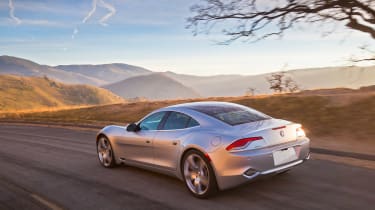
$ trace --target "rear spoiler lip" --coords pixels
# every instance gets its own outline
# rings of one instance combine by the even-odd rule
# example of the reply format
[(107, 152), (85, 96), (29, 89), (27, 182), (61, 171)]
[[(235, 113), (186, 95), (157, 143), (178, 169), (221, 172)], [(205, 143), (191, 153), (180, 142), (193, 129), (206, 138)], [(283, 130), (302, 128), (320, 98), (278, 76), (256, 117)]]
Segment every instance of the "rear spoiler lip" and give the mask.
[(286, 125), (282, 126), (280, 126), (278, 127), (272, 128), (272, 130), (277, 130), (286, 128)]
[(296, 125), (297, 128), (302, 127), (302, 125), (298, 123), (289, 123), (289, 124), (277, 127), (272, 128), (272, 130), (276, 130), (283, 129), (290, 125)]

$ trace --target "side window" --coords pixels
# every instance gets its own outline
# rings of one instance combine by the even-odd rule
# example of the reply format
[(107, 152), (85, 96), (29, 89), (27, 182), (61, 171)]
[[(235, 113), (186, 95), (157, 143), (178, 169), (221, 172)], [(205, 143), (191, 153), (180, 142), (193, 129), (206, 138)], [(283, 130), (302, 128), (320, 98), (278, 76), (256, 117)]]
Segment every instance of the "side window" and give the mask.
[(166, 113), (167, 112), (158, 112), (151, 115), (145, 119), (140, 123), (140, 129), (143, 130), (157, 130), (158, 127), (163, 118)]
[[(177, 112), (171, 112), (165, 122), (164, 127), (163, 125), (163, 130), (171, 130), (180, 129), (196, 126), (194, 125), (199, 125), (195, 120), (188, 116), (184, 114)], [(191, 125), (192, 123), (192, 126)]]
[(188, 128), (191, 127), (199, 126), (199, 123), (195, 120), (192, 118), (190, 118), (190, 120), (187, 126)]

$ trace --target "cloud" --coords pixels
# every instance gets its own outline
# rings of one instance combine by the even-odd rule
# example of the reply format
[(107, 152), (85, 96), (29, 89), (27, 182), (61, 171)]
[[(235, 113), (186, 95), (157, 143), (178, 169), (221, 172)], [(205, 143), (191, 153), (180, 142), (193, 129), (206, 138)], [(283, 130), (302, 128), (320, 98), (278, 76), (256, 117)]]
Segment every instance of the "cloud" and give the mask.
[(93, 0), (92, 3), (92, 8), (89, 12), (84, 18), (82, 21), (82, 23), (86, 23), (95, 12), (97, 7), (97, 0)]
[(107, 3), (103, 0), (100, 0), (100, 6), (107, 9), (109, 12), (109, 13), (102, 17), (99, 21), (100, 24), (104, 26), (108, 25), (107, 24), (106, 21), (116, 13), (116, 8), (111, 5)]
[(73, 31), (72, 35), (72, 39), (74, 39), (76, 35), (76, 33), (77, 35), (79, 31), (77, 26)]
[[(96, 11), (97, 7), (98, 6), (107, 9), (109, 12), (99, 20), (99, 24), (100, 24), (103, 26), (107, 26), (108, 24), (106, 23), (110, 17), (111, 18), (116, 12), (116, 8), (112, 5), (108, 3), (103, 0), (92, 0), (92, 7), (91, 9), (83, 19), (81, 24), (85, 24), (92, 16)], [(72, 36), (72, 38), (73, 40), (78, 33), (79, 31), (78, 25), (73, 31)]]
[[(59, 28), (63, 27), (65, 28), (70, 27), (70, 25), (66, 23), (58, 22), (42, 19), (22, 19), (21, 23), (22, 23), (23, 26), (28, 26), (26, 25), (32, 26), (51, 27), (59, 27)], [(6, 18), (0, 18), (0, 26), (8, 26), (8, 25), (13, 23), (14, 22), (12, 19)]]
[(9, 4), (8, 4), (10, 11), (9, 9), (9, 14), (10, 18), (16, 22), (16, 24), (21, 24), (22, 22), (19, 18), (14, 15), (14, 12), (15, 8), (12, 0), (9, 0)]

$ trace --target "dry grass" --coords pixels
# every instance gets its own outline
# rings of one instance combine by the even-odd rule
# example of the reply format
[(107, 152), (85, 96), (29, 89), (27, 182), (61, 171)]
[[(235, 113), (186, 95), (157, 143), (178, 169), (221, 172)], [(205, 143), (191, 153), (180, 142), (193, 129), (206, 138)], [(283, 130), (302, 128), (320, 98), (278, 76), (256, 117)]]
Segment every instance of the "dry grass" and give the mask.
[(95, 122), (104, 122), (123, 123), (136, 121), (146, 114), (158, 108), (162, 107), (186, 102), (207, 100), (228, 101), (245, 105), (254, 108), (274, 117), (302, 123), (309, 132), (314, 135), (325, 136), (337, 133), (344, 134), (348, 133), (367, 138), (369, 134), (373, 137), (375, 136), (375, 94), (369, 94), (365, 97), (361, 95), (360, 100), (354, 93), (352, 96), (348, 95), (346, 101), (353, 97), (353, 102), (349, 104), (339, 105), (332, 99), (337, 96), (286, 95), (251, 97), (212, 98), (204, 99), (174, 100), (147, 102), (139, 102), (98, 106), (53, 111), (5, 113), (0, 114), (3, 119), (15, 119), (43, 121), (92, 123)]
[(85, 85), (69, 85), (56, 82), (48, 78), (28, 77), (23, 77), (11, 75), (0, 75), (0, 112), (16, 112), (21, 111), (21, 112), (37, 110), (45, 110), (57, 108), (63, 108), (92, 105), (104, 104), (120, 102), (124, 101), (124, 100), (108, 91), (103, 89)]
[(29, 113), (46, 112), (53, 112), (65, 110), (81, 109), (86, 108), (92, 107), (98, 105), (89, 105), (65, 106), (61, 105), (63, 106), (53, 107), (44, 107), (29, 109), (14, 110), (6, 111), (0, 111), (0, 115), (3, 114), (25, 114)]
[[(345, 93), (345, 96), (337, 94), (292, 94), (268, 96), (248, 97), (236, 97), (214, 98), (181, 100), (149, 101), (96, 106), (82, 107), (71, 109), (34, 112), (0, 113), (0, 120), (20, 120), (28, 122), (56, 122), (105, 125), (108, 124), (123, 124), (136, 121), (148, 113), (158, 108), (185, 102), (200, 101), (206, 100), (213, 101), (228, 101), (245, 105), (256, 109), (276, 118), (280, 118), (303, 124), (303, 125), (309, 136), (313, 139), (313, 146), (373, 154), (375, 153), (375, 91), (366, 93), (359, 92)], [(345, 99), (345, 103), (340, 102), (343, 96)]]

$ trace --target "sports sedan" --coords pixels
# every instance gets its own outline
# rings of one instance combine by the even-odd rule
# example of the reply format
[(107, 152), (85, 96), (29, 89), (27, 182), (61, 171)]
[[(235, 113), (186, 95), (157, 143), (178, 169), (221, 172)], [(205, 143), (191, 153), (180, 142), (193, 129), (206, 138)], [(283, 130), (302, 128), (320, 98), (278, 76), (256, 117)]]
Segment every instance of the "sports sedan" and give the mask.
[(98, 133), (96, 141), (98, 157), (103, 167), (110, 168), (122, 163), (128, 165), (136, 166), (171, 175), (183, 180), (188, 190), (195, 196), (199, 198), (204, 198), (218, 191), (234, 187), (265, 175), (281, 173), (306, 161), (309, 157), (309, 140), (306, 136), (300, 124), (274, 118), (248, 107), (232, 103), (220, 102), (194, 102), (165, 107), (152, 112), (137, 122), (124, 126), (107, 126)]

